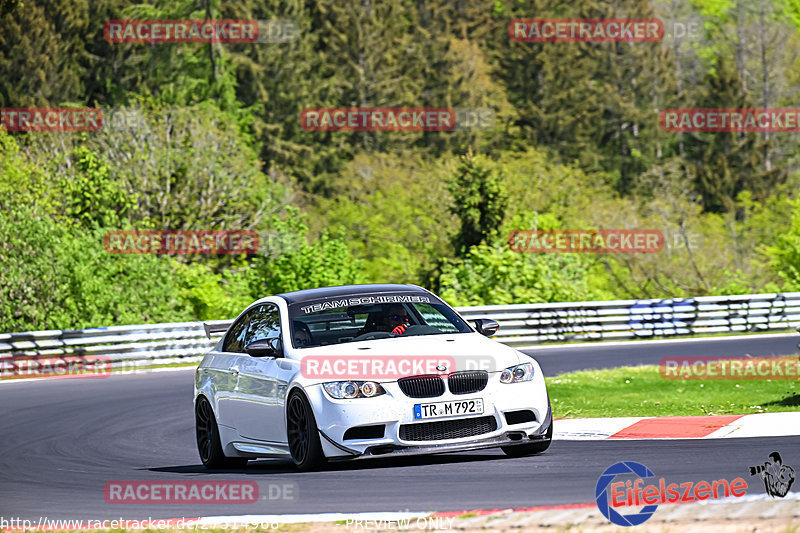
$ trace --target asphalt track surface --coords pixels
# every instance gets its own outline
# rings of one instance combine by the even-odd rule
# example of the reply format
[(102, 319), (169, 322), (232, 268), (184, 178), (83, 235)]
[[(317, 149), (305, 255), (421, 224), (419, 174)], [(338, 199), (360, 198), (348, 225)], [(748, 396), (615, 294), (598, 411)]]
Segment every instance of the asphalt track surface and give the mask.
[[(641, 462), (671, 482), (744, 478), (748, 483), (748, 495), (765, 493), (761, 479), (749, 476), (748, 466), (762, 464), (772, 450), (781, 452), (785, 462), (800, 472), (800, 437), (741, 439), (652, 441), (556, 441), (544, 455), (515, 459), (506, 458), (499, 450), (399, 459), (380, 459), (336, 464), (316, 473), (297, 473), (286, 464), (264, 460), (252, 462), (244, 469), (210, 473), (201, 466), (195, 447), (192, 402), (192, 369), (137, 375), (118, 375), (100, 379), (64, 379), (0, 384), (0, 518), (80, 520), (170, 518), (226, 515), (382, 511), (437, 511), (538, 506), (592, 502), (597, 478), (605, 468), (623, 459)], [(269, 496), (270, 486), (295, 486), (296, 499), (264, 499), (251, 504), (108, 504), (103, 497), (105, 483), (120, 480), (180, 481), (235, 480), (255, 481), (263, 498)], [(561, 348), (557, 355), (541, 348), (543, 367), (553, 369), (547, 358), (584, 359), (584, 366), (627, 364), (637, 352), (614, 347), (617, 356), (593, 346), (588, 354), (587, 347)], [(752, 350), (738, 345), (743, 339), (735, 341), (708, 339), (704, 355), (720, 350), (731, 356), (730, 349)], [(755, 343), (774, 356), (784, 352), (779, 337), (775, 341)], [(647, 357), (654, 357), (653, 349), (646, 350)]]

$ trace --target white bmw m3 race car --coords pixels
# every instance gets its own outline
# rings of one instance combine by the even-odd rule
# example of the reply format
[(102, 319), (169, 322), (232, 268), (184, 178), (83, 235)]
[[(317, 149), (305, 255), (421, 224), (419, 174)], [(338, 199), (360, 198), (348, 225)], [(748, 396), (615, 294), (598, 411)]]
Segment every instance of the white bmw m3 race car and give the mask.
[(263, 298), (248, 306), (230, 326), (206, 324), (207, 335), (225, 330), (225, 334), (197, 367), (195, 383), (196, 438), (201, 461), (208, 468), (242, 467), (248, 460), (262, 457), (290, 459), (300, 470), (314, 470), (326, 461), (379, 456), (440, 453), (500, 447), (508, 456), (539, 454), (549, 448), (553, 429), (551, 406), (540, 367), (532, 357), (487, 338), (499, 328), (496, 321), (476, 318), (471, 326), (458, 313), (432, 293), (414, 285), (352, 285), (297, 291)]

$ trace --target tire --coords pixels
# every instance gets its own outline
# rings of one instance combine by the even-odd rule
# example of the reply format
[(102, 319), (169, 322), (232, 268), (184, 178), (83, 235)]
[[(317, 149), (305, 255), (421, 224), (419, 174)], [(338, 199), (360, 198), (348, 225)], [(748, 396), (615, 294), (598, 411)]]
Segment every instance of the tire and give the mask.
[(514, 457), (520, 457), (542, 453), (548, 449), (551, 443), (553, 434), (553, 422), (552, 419), (545, 434), (547, 440), (526, 444), (500, 447), (507, 456)]
[(196, 438), (199, 454), (202, 462), (207, 469), (235, 468), (241, 468), (247, 465), (248, 458), (232, 458), (224, 456), (219, 435), (219, 431), (212, 408), (208, 400), (201, 396), (197, 401), (195, 410)]
[(312, 471), (318, 469), (326, 460), (322, 450), (319, 434), (312, 409), (304, 395), (299, 392), (293, 392), (287, 403), (287, 437), (292, 460), (298, 470), (303, 471)]

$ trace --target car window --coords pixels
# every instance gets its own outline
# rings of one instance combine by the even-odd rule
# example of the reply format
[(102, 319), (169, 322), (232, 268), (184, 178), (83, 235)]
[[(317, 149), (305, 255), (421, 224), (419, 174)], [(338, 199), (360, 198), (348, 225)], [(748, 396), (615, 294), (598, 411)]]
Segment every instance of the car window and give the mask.
[[(469, 333), (473, 331), (451, 308), (427, 294), (413, 295), (383, 295), (355, 294), (317, 301), (304, 301), (291, 304), (289, 308), (294, 348), (302, 348), (336, 344), (365, 340), (375, 340), (387, 338), (459, 333)], [(394, 331), (400, 323), (404, 323), (407, 329)], [(297, 334), (298, 329), (304, 329), (305, 333)]]
[(438, 310), (430, 304), (424, 303), (420, 303), (415, 306), (417, 311), (421, 314), (426, 324), (437, 328), (443, 332), (457, 332), (460, 330), (452, 323)]
[(249, 312), (237, 322), (234, 325), (227, 334), (223, 346), (223, 351), (227, 352), (244, 353), (245, 339), (252, 312)]
[(279, 337), (280, 335), (280, 315), (277, 306), (270, 304), (265, 304), (258, 307), (254, 310), (250, 320), (250, 324), (246, 335), (244, 345), (245, 347), (256, 341)]

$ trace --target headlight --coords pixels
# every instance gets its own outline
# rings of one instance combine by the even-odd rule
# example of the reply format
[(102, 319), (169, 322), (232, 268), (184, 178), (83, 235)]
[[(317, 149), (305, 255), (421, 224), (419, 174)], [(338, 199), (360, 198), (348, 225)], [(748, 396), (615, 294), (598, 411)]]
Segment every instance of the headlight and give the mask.
[(512, 383), (530, 381), (533, 377), (533, 365), (530, 363), (525, 363), (523, 364), (507, 368), (502, 371), (500, 378), (501, 383)]
[(349, 399), (365, 397), (372, 397), (387, 393), (382, 386), (376, 382), (366, 381), (339, 381), (335, 382), (324, 383), (323, 387), (332, 398), (339, 399)]

